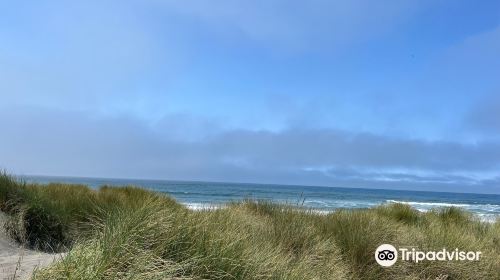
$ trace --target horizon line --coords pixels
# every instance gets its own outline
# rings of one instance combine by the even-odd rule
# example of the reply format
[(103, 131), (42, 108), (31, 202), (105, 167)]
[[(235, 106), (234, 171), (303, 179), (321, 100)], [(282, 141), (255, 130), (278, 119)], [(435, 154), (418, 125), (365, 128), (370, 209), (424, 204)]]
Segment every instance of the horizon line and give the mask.
[[(197, 180), (177, 179), (142, 178), (134, 178), (126, 177), (128, 178), (106, 177), (83, 176), (63, 175), (54, 175), (32, 174), (26, 174), (22, 175), (18, 174), (14, 174), (14, 176), (19, 177), (31, 177), (64, 178), (96, 179), (114, 180), (153, 181), (179, 182), (204, 183), (233, 184), (258, 185), (284, 186), (301, 187), (313, 187), (326, 188), (349, 189), (372, 190), (395, 191), (410, 192), (433, 193), (458, 194), (492, 195), (500, 196), (500, 193), (486, 193), (464, 192), (459, 191), (455, 192), (447, 191), (439, 191), (423, 190), (407, 189), (393, 188), (395, 189), (380, 188), (358, 187), (345, 187), (322, 185), (317, 185), (307, 184), (303, 185), (299, 184), (281, 183), (266, 183), (248, 182), (226, 181)], [(55, 181), (50, 183), (56, 183)]]

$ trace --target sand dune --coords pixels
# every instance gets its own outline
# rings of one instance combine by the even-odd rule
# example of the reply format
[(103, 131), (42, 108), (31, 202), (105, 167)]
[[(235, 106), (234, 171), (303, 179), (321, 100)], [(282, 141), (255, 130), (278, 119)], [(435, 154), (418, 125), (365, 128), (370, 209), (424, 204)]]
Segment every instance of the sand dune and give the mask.
[(46, 266), (62, 256), (59, 254), (48, 254), (23, 248), (14, 242), (5, 234), (3, 225), (6, 218), (4, 214), (0, 212), (0, 280), (13, 279), (29, 279), (35, 269)]

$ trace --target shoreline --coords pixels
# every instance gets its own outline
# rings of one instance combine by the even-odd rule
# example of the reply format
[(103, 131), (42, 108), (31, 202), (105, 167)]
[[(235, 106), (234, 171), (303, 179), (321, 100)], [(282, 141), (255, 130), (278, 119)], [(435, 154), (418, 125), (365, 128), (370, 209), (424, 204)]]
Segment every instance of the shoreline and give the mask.
[[(436, 210), (445, 207), (456, 207), (464, 210), (470, 213), (477, 218), (482, 222), (490, 223), (494, 223), (498, 220), (500, 220), (500, 214), (496, 213), (481, 213), (473, 212), (456, 205), (447, 203), (431, 203), (433, 204), (442, 205), (427, 209), (419, 209), (412, 205), (414, 203), (407, 203), (399, 201), (390, 201), (388, 202), (379, 204), (372, 207), (360, 208), (341, 208), (327, 209), (315, 208), (300, 206), (296, 206), (292, 205), (284, 204), (285, 205), (298, 208), (304, 210), (313, 212), (318, 214), (327, 215), (339, 210), (347, 209), (351, 210), (362, 209), (369, 209), (383, 205), (398, 204), (398, 203), (408, 205), (412, 207), (417, 211), (421, 213), (425, 213), (429, 211)], [(199, 203), (181, 202), (181, 204), (191, 210), (196, 211), (205, 211), (221, 209), (227, 207), (227, 203)], [(422, 202), (422, 204), (430, 204), (428, 203)], [(236, 201), (237, 204), (240, 201)]]

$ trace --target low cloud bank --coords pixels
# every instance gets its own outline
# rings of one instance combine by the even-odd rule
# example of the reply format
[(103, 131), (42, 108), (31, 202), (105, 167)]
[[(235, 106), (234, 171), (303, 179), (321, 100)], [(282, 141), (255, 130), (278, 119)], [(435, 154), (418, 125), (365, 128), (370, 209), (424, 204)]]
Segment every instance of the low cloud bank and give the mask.
[(498, 142), (486, 142), (467, 144), (455, 142), (392, 138), (366, 133), (358, 133), (329, 129), (290, 129), (277, 132), (268, 131), (230, 130), (219, 129), (195, 138), (183, 140), (177, 133), (183, 119), (172, 115), (172, 121), (164, 121), (155, 125), (149, 125), (136, 119), (125, 117), (91, 117), (83, 113), (36, 109), (16, 108), (16, 110), (4, 110), (0, 115), (6, 121), (0, 141), (1, 166), (17, 173), (33, 174), (152, 178), (303, 184), (354, 187), (395, 188), (446, 191), (500, 193), (500, 146)]

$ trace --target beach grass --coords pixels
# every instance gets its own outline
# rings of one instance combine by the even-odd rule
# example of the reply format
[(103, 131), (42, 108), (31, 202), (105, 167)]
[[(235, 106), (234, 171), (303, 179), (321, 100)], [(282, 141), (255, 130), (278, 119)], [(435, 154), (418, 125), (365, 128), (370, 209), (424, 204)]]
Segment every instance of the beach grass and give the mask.
[[(33, 279), (343, 279), (500, 279), (500, 222), (484, 223), (471, 214), (457, 208), (442, 208), (423, 213), (403, 204), (389, 204), (370, 209), (340, 210), (325, 214), (291, 205), (278, 204), (267, 201), (244, 201), (231, 203), (222, 208), (192, 211), (165, 195), (134, 187), (104, 187), (94, 190), (82, 185), (55, 184), (41, 185), (21, 182), (3, 173), (0, 177), (0, 210), (11, 216), (6, 226), (11, 236), (28, 246), (47, 251), (68, 251), (64, 259), (34, 274)], [(419, 263), (400, 261), (390, 268), (384, 268), (375, 263), (374, 251), (383, 242), (399, 246), (414, 246), (424, 250), (458, 249), (483, 252), (480, 261), (426, 261)]]

